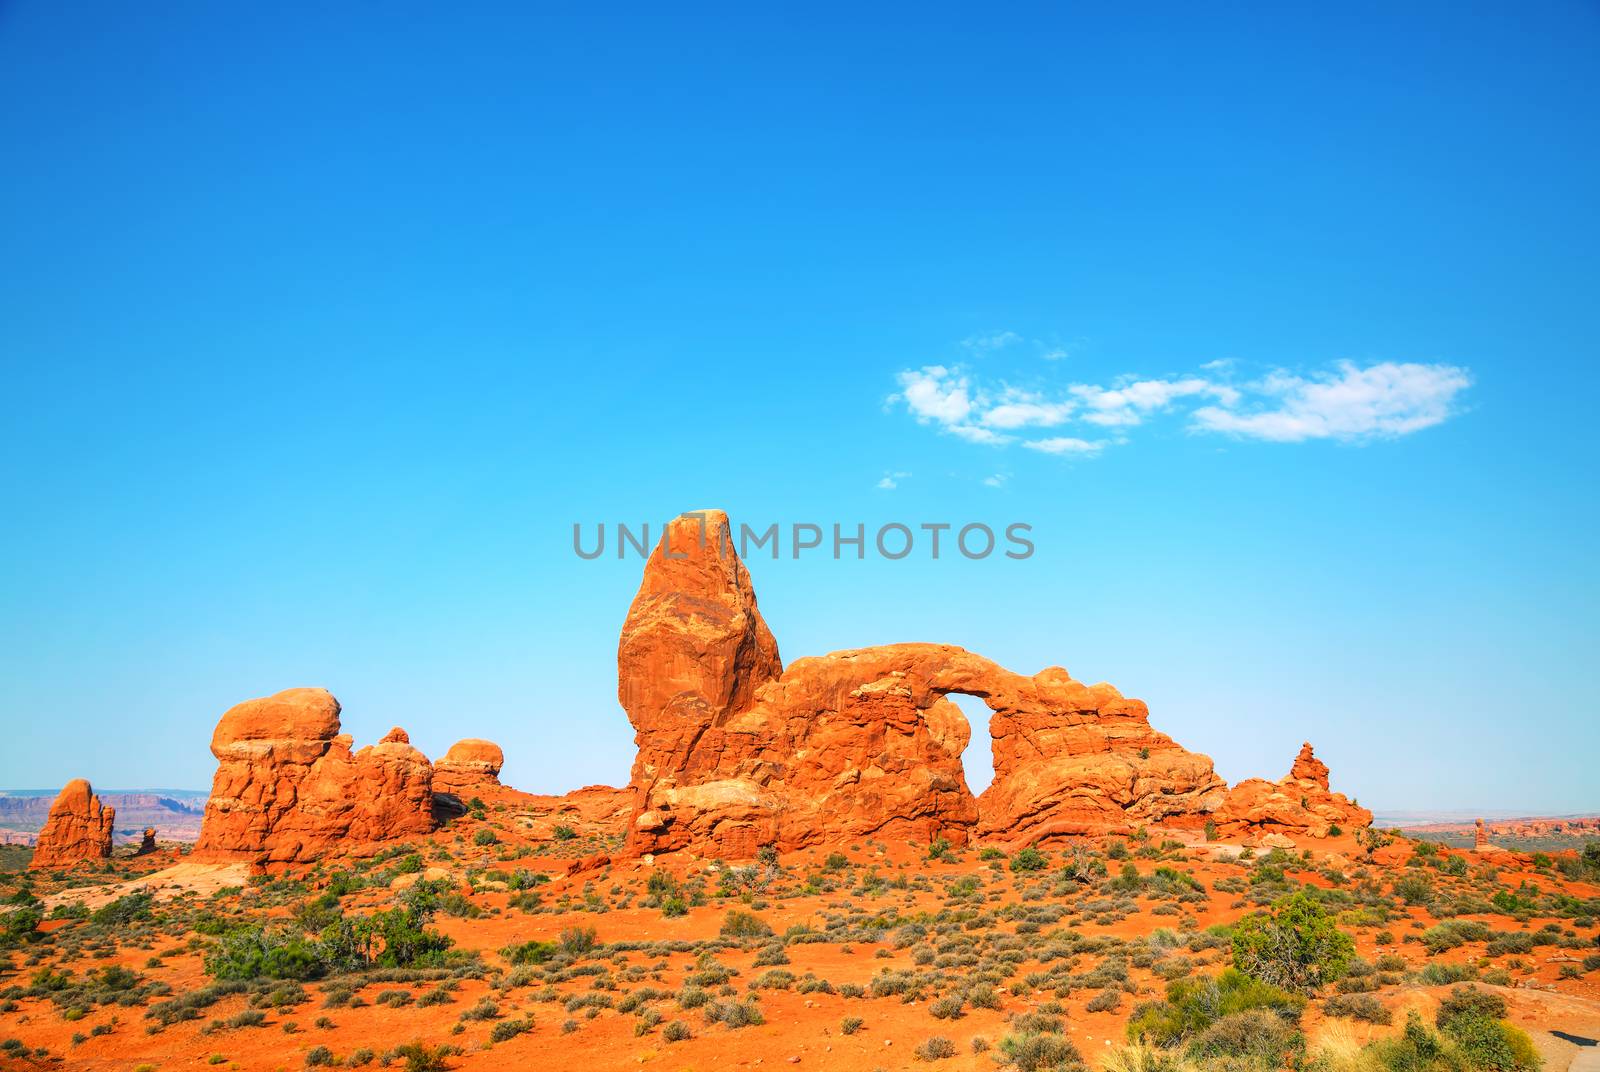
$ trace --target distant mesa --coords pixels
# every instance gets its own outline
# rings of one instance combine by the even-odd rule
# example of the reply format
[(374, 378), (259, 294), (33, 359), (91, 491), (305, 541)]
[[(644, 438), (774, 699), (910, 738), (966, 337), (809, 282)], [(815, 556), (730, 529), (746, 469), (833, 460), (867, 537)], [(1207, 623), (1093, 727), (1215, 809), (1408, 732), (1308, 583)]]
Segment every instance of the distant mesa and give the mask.
[(38, 836), (30, 865), (30, 869), (56, 869), (110, 858), (115, 809), (102, 804), (87, 780), (76, 779), (67, 783), (53, 803), (46, 821)]

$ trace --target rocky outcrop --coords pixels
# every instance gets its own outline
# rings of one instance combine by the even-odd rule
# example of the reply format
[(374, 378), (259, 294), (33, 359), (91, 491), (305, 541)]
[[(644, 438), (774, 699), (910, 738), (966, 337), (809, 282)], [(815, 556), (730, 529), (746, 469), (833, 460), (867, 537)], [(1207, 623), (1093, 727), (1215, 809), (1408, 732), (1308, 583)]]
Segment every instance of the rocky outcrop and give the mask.
[[(1058, 667), (1024, 677), (957, 646), (902, 644), (838, 652), (782, 666), (773, 636), (761, 617), (747, 571), (732, 549), (727, 516), (712, 510), (674, 520), (649, 560), (619, 644), (619, 697), (635, 729), (639, 752), (633, 771), (634, 806), (626, 843), (637, 854), (692, 847), (727, 858), (749, 857), (763, 844), (785, 849), (875, 835), (966, 842), (972, 834), (1011, 844), (1117, 831), (1163, 821), (1196, 825), (1221, 802), (1226, 788), (1207, 757), (1186, 751), (1149, 725), (1147, 708), (1107, 685), (1084, 685)], [(973, 732), (949, 694), (980, 696), (989, 706), (995, 780), (979, 800), (965, 784), (960, 758)]]
[(636, 732), (638, 750), (630, 783), (637, 787), (652, 783), (658, 774), (678, 773), (693, 779), (714, 757), (697, 744), (706, 730), (752, 705), (757, 688), (775, 679), (783, 669), (776, 642), (758, 610), (749, 574), (732, 547), (727, 516), (717, 510), (684, 515), (670, 522), (645, 567), (643, 580), (625, 620), (618, 649), (618, 696)]
[(498, 788), (500, 784), (498, 776), (504, 762), (503, 752), (499, 745), (486, 740), (467, 738), (452, 745), (445, 755), (434, 763), (433, 787), (436, 793), (449, 793), (459, 797), (467, 796), (486, 788)]
[(339, 702), (325, 689), (300, 688), (241, 703), (224, 714), (213, 735), (211, 750), (219, 762), (194, 858), (198, 860), (244, 860), (256, 864), (310, 862), (332, 854), (368, 855), (393, 842), (423, 836), (433, 829), (431, 763), (397, 727), (378, 744), (351, 753), (352, 737), (340, 733)]
[(1278, 783), (1253, 778), (1241, 782), (1230, 791), (1214, 818), (1219, 830), (1228, 835), (1270, 834), (1324, 838), (1335, 828), (1346, 832), (1372, 825), (1372, 813), (1356, 804), (1342, 794), (1331, 791), (1327, 766), (1316, 758), (1311, 745), (1304, 743), (1288, 775)]
[(147, 826), (143, 832), (142, 839), (135, 853), (136, 856), (150, 855), (157, 851), (156, 830)]
[(87, 780), (75, 779), (64, 787), (52, 805), (45, 823), (37, 836), (30, 869), (57, 869), (85, 862), (106, 859), (111, 856), (115, 810), (102, 804)]

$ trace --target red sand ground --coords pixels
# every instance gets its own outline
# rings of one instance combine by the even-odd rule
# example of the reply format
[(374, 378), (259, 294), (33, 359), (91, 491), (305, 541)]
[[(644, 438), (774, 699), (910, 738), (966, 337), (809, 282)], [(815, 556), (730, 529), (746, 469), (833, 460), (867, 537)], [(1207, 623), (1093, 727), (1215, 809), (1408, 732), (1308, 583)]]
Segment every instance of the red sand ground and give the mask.
[[(449, 1065), (463, 1070), (660, 1068), (678, 1071), (789, 1065), (850, 1072), (931, 1067), (953, 1070), (996, 1069), (995, 1050), (974, 1055), (968, 1044), (977, 1035), (997, 1045), (1011, 1018), (1055, 999), (1048, 991), (1015, 996), (1003, 990), (1001, 1010), (970, 1009), (958, 1020), (936, 1020), (924, 1001), (761, 990), (765, 1025), (734, 1029), (704, 1023), (700, 1011), (681, 1011), (672, 997), (653, 1003), (665, 1019), (688, 1023), (694, 1037), (668, 1044), (659, 1028), (638, 1037), (635, 1016), (608, 1010), (591, 1019), (535, 998), (543, 984), (494, 993), (486, 980), (465, 979), (449, 1005), (389, 1007), (373, 1000), (384, 990), (404, 989), (419, 997), (435, 983), (371, 984), (361, 991), (364, 1007), (324, 1009), (320, 983), (306, 984), (309, 1002), (269, 1013), (264, 1026), (201, 1033), (206, 1024), (246, 1009), (245, 995), (226, 997), (194, 1020), (149, 1035), (143, 1007), (102, 1006), (69, 1023), (48, 999), (24, 996), (0, 1016), (0, 1039), (15, 1037), (52, 1055), (41, 1061), (0, 1056), (0, 1068), (62, 1068), (121, 1072), (210, 1068), (299, 1070), (314, 1046), (327, 1045), (341, 1061), (363, 1046), (380, 1053), (415, 1038), (464, 1048)], [(586, 891), (610, 902), (630, 888), (638, 893), (633, 908), (529, 913), (507, 907), (509, 893), (478, 886), (470, 902), (489, 913), (474, 919), (439, 916), (433, 925), (496, 968), (506, 966), (498, 950), (531, 939), (553, 939), (566, 927), (594, 927), (601, 943), (714, 939), (734, 902), (716, 898), (676, 919), (639, 903), (652, 865), (631, 860), (569, 878), (561, 874), (568, 859), (599, 848), (604, 830), (592, 825), (571, 842), (550, 843), (548, 815), (518, 820), (515, 800), (502, 800), (488, 820), (503, 840), (490, 848), (471, 844), (478, 822), (462, 819), (433, 839), (457, 858), (443, 871), (461, 884), (468, 868), (539, 869), (555, 877), (538, 889), (548, 906), (568, 892), (581, 902)], [(792, 898), (768, 897), (757, 913), (780, 935), (794, 924), (823, 925), (822, 912), (848, 903), (871, 911), (895, 907), (905, 916), (947, 908), (944, 883), (970, 873), (989, 877), (987, 909), (1020, 901), (1020, 882), (967, 849), (956, 862), (929, 862), (922, 847), (866, 843), (844, 849), (858, 877), (872, 867), (888, 878), (929, 878), (931, 891), (887, 889), (874, 896), (841, 890)], [(1600, 972), (1557, 978), (1584, 954), (1544, 945), (1525, 957), (1508, 995), (1512, 1020), (1534, 1032), (1546, 1051), (1548, 1072), (1562, 1072), (1575, 1049), (1547, 1034), (1553, 1030), (1600, 1037)], [(915, 969), (912, 950), (880, 944), (790, 944), (785, 968), (800, 978), (811, 972), (835, 985), (866, 984), (884, 968)], [(1123, 1044), (1127, 1018), (1138, 1001), (1160, 996), (1164, 980), (1134, 967), (1136, 989), (1114, 1011), (1090, 1012), (1084, 1007), (1097, 991), (1082, 988), (1063, 1000), (1068, 1033), (1092, 1068), (1108, 1047)], [(118, 962), (183, 994), (207, 986), (199, 948), (161, 957), (197, 936), (162, 937), (150, 949), (119, 948), (113, 957), (66, 965), (78, 971)], [(1200, 928), (1237, 919), (1250, 910), (1214, 883), (1247, 874), (1247, 865), (1211, 859), (1207, 846), (1197, 846), (1166, 863), (1193, 874), (1211, 895), (1204, 905), (1182, 905)], [(1391, 1028), (1325, 1019), (1313, 1001), (1303, 1021), (1313, 1048), (1330, 1034), (1362, 1041), (1399, 1028), (1408, 1007), (1429, 1011), (1449, 988), (1400, 983), (1376, 993), (1397, 1014)], [(1431, 958), (1420, 945), (1398, 940), (1419, 932), (1397, 918), (1380, 927), (1351, 928), (1363, 958), (1396, 952), (1417, 968), (1431, 960), (1465, 962), (1482, 957), (1484, 943), (1474, 943)], [(644, 985), (677, 993), (695, 955), (630, 952), (625, 963), (645, 969), (640, 979), (610, 992), (613, 999)], [(179, 863), (159, 876), (133, 880), (167, 897), (189, 885), (207, 899), (241, 875)], [(1498, 885), (1511, 890), (1523, 882), (1585, 898), (1600, 896), (1600, 887), (1532, 870), (1526, 857), (1501, 856)], [(1152, 914), (1155, 903), (1140, 897), (1138, 913), (1109, 926), (1085, 922), (1073, 932), (1129, 938), (1176, 926), (1180, 916)], [(495, 1020), (461, 1023), (461, 1014), (484, 996), (494, 996), (503, 1018), (532, 1014), (534, 1030), (490, 1047)], [(1331, 855), (1350, 874), (1364, 866), (1360, 849), (1348, 838), (1308, 844), (1320, 864)], [(739, 972), (732, 982), (740, 994), (765, 969), (754, 964), (761, 942), (716, 957)], [(1380, 851), (1369, 868), (1385, 886), (1404, 869), (1411, 848), (1403, 841)], [(929, 1066), (913, 1058), (914, 1048), (935, 1034), (955, 1041), (958, 1055)], [(826, 852), (810, 851), (782, 858), (784, 872), (801, 876), (821, 869)], [(68, 889), (47, 898), (103, 904), (122, 889)], [(393, 892), (368, 888), (346, 898), (346, 911), (387, 904)], [(12, 954), (16, 970), (0, 973), (0, 990), (31, 978), (25, 950)], [(1540, 928), (1546, 917), (1519, 923), (1503, 915), (1472, 916), (1499, 930)], [(1198, 972), (1215, 973), (1226, 963), (1226, 949), (1192, 954)], [(708, 863), (684, 857), (655, 863), (680, 875), (705, 873)], [(499, 864), (495, 858), (521, 846), (541, 846), (541, 854)], [(589, 993), (589, 978), (561, 985), (562, 996)], [(1330, 881), (1313, 871), (1298, 871), (1295, 879), (1327, 887)], [(1406, 912), (1421, 927), (1439, 922), (1419, 907)], [(74, 1044), (73, 1037), (104, 1023), (112, 1031)], [(854, 1035), (840, 1030), (847, 1015), (864, 1020)], [(46, 926), (58, 938), (77, 922), (53, 921)], [(1380, 949), (1374, 937), (1386, 928), (1397, 941)], [(169, 858), (138, 862), (141, 869), (175, 863)], [(1147, 876), (1158, 863), (1138, 858), (1139, 871)], [(993, 933), (1015, 931), (1015, 923), (1000, 922)], [(1030, 960), (1012, 979), (1039, 967)]]

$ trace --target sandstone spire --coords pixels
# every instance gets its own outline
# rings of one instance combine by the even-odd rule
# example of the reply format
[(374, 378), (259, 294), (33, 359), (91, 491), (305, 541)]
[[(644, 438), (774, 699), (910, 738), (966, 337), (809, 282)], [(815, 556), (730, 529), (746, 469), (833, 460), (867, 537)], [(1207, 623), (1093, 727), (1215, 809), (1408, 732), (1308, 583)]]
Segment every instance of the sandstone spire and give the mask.
[(30, 869), (60, 868), (82, 862), (110, 858), (112, 849), (112, 837), (115, 809), (102, 804), (87, 780), (76, 779), (69, 782), (58, 795), (38, 836)]

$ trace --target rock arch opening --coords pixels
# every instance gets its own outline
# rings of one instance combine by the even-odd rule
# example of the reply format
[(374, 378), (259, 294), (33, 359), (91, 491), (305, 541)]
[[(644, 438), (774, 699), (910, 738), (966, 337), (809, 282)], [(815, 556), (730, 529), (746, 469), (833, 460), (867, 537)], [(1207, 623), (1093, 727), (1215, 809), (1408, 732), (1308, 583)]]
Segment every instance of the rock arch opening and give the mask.
[(978, 696), (951, 691), (945, 697), (957, 706), (965, 717), (971, 731), (971, 736), (961, 755), (961, 762), (967, 787), (975, 798), (981, 796), (994, 780), (995, 768), (990, 723), (993, 713), (985, 701)]

